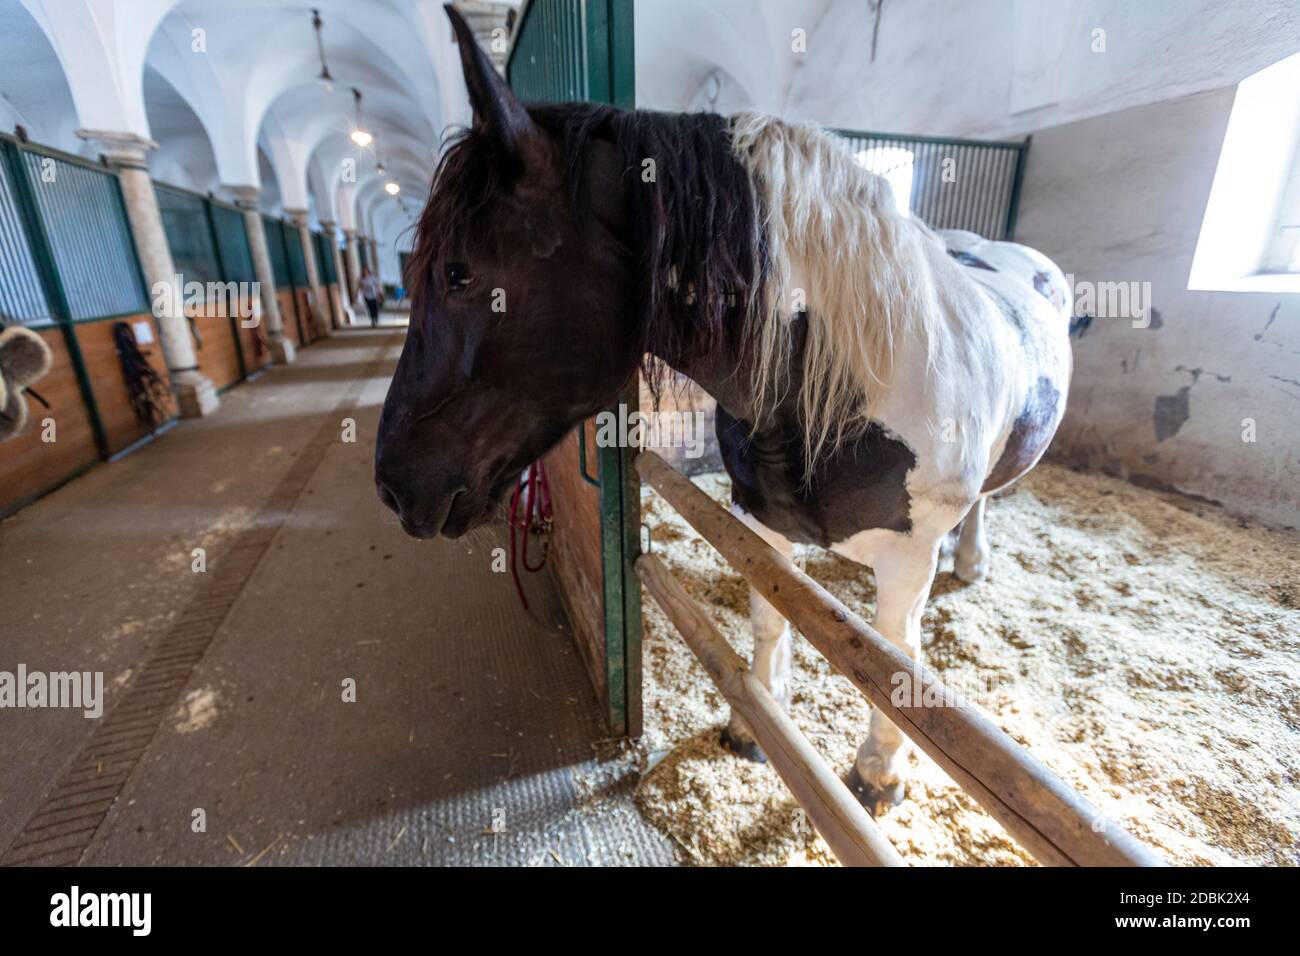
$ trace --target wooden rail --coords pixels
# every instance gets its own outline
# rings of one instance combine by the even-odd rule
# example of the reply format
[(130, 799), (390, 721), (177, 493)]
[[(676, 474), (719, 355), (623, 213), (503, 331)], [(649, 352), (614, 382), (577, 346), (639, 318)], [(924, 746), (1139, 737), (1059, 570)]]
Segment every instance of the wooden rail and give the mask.
[[(635, 459), (638, 472), (846, 677), (1044, 865), (1163, 865), (1163, 861), (1089, 803), (989, 720), (982, 712), (942, 686), (936, 676), (857, 617), (829, 593), (654, 453), (645, 451)], [(892, 699), (899, 677), (910, 690), (897, 705)]]
[(904, 862), (850, 790), (830, 768), (764, 686), (657, 557), (643, 553), (635, 563), (636, 572), (734, 710), (742, 716), (770, 762), (805, 811), (838, 860), (845, 866), (904, 866)]

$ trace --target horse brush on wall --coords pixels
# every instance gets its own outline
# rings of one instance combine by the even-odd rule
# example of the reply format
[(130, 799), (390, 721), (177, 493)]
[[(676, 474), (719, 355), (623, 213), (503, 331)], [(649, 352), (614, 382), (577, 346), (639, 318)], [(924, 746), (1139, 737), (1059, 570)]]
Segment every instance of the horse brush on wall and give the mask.
[(24, 393), (36, 381), (45, 375), (50, 369), (52, 358), (49, 348), (40, 336), (27, 328), (18, 326), (5, 328), (0, 323), (0, 417), (0, 441), (6, 440), (20, 433), (26, 425), (28, 414)]

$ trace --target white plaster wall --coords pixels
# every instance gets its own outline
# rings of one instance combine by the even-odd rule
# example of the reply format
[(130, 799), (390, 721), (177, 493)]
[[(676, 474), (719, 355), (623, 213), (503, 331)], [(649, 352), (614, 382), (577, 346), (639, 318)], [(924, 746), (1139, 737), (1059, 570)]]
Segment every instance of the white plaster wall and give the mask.
[(724, 113), (751, 108), (777, 113), (782, 112), (798, 72), (809, 64), (808, 56), (792, 51), (792, 30), (801, 30), (809, 45), (832, 0), (643, 0), (635, 5), (636, 81), (638, 107), (667, 110), (706, 110)]
[(401, 266), (399, 252), (410, 252), (413, 244), (414, 231), (411, 227), (413, 220), (410, 214), (393, 199), (383, 203), (375, 214), (376, 228), (376, 239), (379, 252), (380, 274), (385, 283), (401, 283)]
[[(834, 0), (811, 38), (805, 66), (796, 73), (782, 113), (839, 126), (902, 132), (995, 137), (1020, 134), (1078, 119), (1227, 86), (1300, 49), (1300, 5), (1290, 0), (1173, 0), (961, 0), (882, 0), (875, 62), (870, 59), (871, 21), (865, 0)], [(1094, 52), (1093, 31), (1105, 30), (1105, 52)]]
[[(1057, 458), (1204, 496), (1281, 525), (1300, 524), (1300, 295), (1187, 291), (1187, 279), (1234, 94), (1231, 88), (1124, 110), (1034, 133), (1024, 187), (1017, 238), (1047, 253), (1079, 281), (1149, 281), (1156, 319), (1144, 330), (1123, 319), (1097, 319), (1074, 339), (1075, 372), (1067, 415), (1051, 452)], [(1255, 442), (1242, 441), (1247, 420), (1254, 421)]]

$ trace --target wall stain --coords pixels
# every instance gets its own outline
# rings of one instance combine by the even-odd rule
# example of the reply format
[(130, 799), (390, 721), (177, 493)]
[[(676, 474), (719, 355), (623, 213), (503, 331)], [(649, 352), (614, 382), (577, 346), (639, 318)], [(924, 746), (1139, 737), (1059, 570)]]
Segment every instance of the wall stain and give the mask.
[(1204, 374), (1209, 374), (1221, 383), (1231, 383), (1231, 376), (1221, 374), (1198, 367), (1194, 368), (1179, 365), (1175, 367), (1175, 372), (1185, 372), (1191, 376), (1191, 383), (1182, 387), (1174, 394), (1157, 396), (1154, 409), (1154, 425), (1156, 440), (1162, 442), (1177, 434), (1190, 416), (1190, 392)]
[(1177, 433), (1190, 416), (1189, 396), (1191, 385), (1181, 387), (1174, 395), (1157, 396), (1154, 411), (1154, 425), (1157, 442), (1163, 442)]
[[(1202, 375), (1208, 372), (1201, 367), (1191, 368), (1181, 365), (1175, 366), (1175, 371), (1180, 372), (1186, 372), (1192, 376), (1192, 385), (1196, 384)], [(1232, 380), (1231, 376), (1209, 371), (1208, 374), (1212, 376), (1220, 383), (1230, 383)]]

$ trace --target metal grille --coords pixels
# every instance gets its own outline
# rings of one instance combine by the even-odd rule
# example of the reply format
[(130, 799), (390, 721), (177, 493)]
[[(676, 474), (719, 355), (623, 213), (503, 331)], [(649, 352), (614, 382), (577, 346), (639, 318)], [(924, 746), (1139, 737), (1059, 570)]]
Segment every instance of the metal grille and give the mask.
[(251, 256), (243, 212), (211, 201), (209, 204), (217, 250), (225, 281), (251, 283), (256, 281), (255, 269)]
[(1008, 239), (1012, 236), (1026, 144), (883, 134), (840, 130), (863, 165), (888, 179), (897, 197), (905, 197), (911, 213), (936, 229), (966, 229), (988, 239)]
[(287, 252), (287, 260), (290, 280), (295, 288), (306, 288), (308, 284), (304, 252), (299, 229), (289, 224), (281, 223)]
[(221, 281), (220, 266), (208, 220), (205, 198), (187, 191), (156, 183), (155, 188), (164, 228), (176, 270), (183, 278), (183, 283), (194, 282), (206, 283)]
[(337, 279), (335, 266), (334, 247), (329, 238), (323, 233), (315, 233), (314, 238), (318, 268), (322, 284), (327, 285), (335, 283)]
[(510, 85), (522, 100), (562, 102), (586, 100), (590, 98), (585, 25), (586, 0), (533, 0), (527, 11), (526, 28), (521, 28), (509, 61), (508, 72)]
[(277, 288), (289, 288), (291, 284), (282, 223), (278, 220), (264, 215), (263, 220), (265, 234), (275, 283)]
[[(31, 254), (18, 203), (10, 178), (10, 168), (3, 153), (0, 152), (0, 321), (34, 325), (48, 324), (52, 318), (36, 264)], [(7, 146), (0, 143), (0, 151)]]
[(81, 320), (148, 311), (148, 306), (116, 176), (112, 173), (24, 149), (23, 160), (67, 298), (72, 319)]

